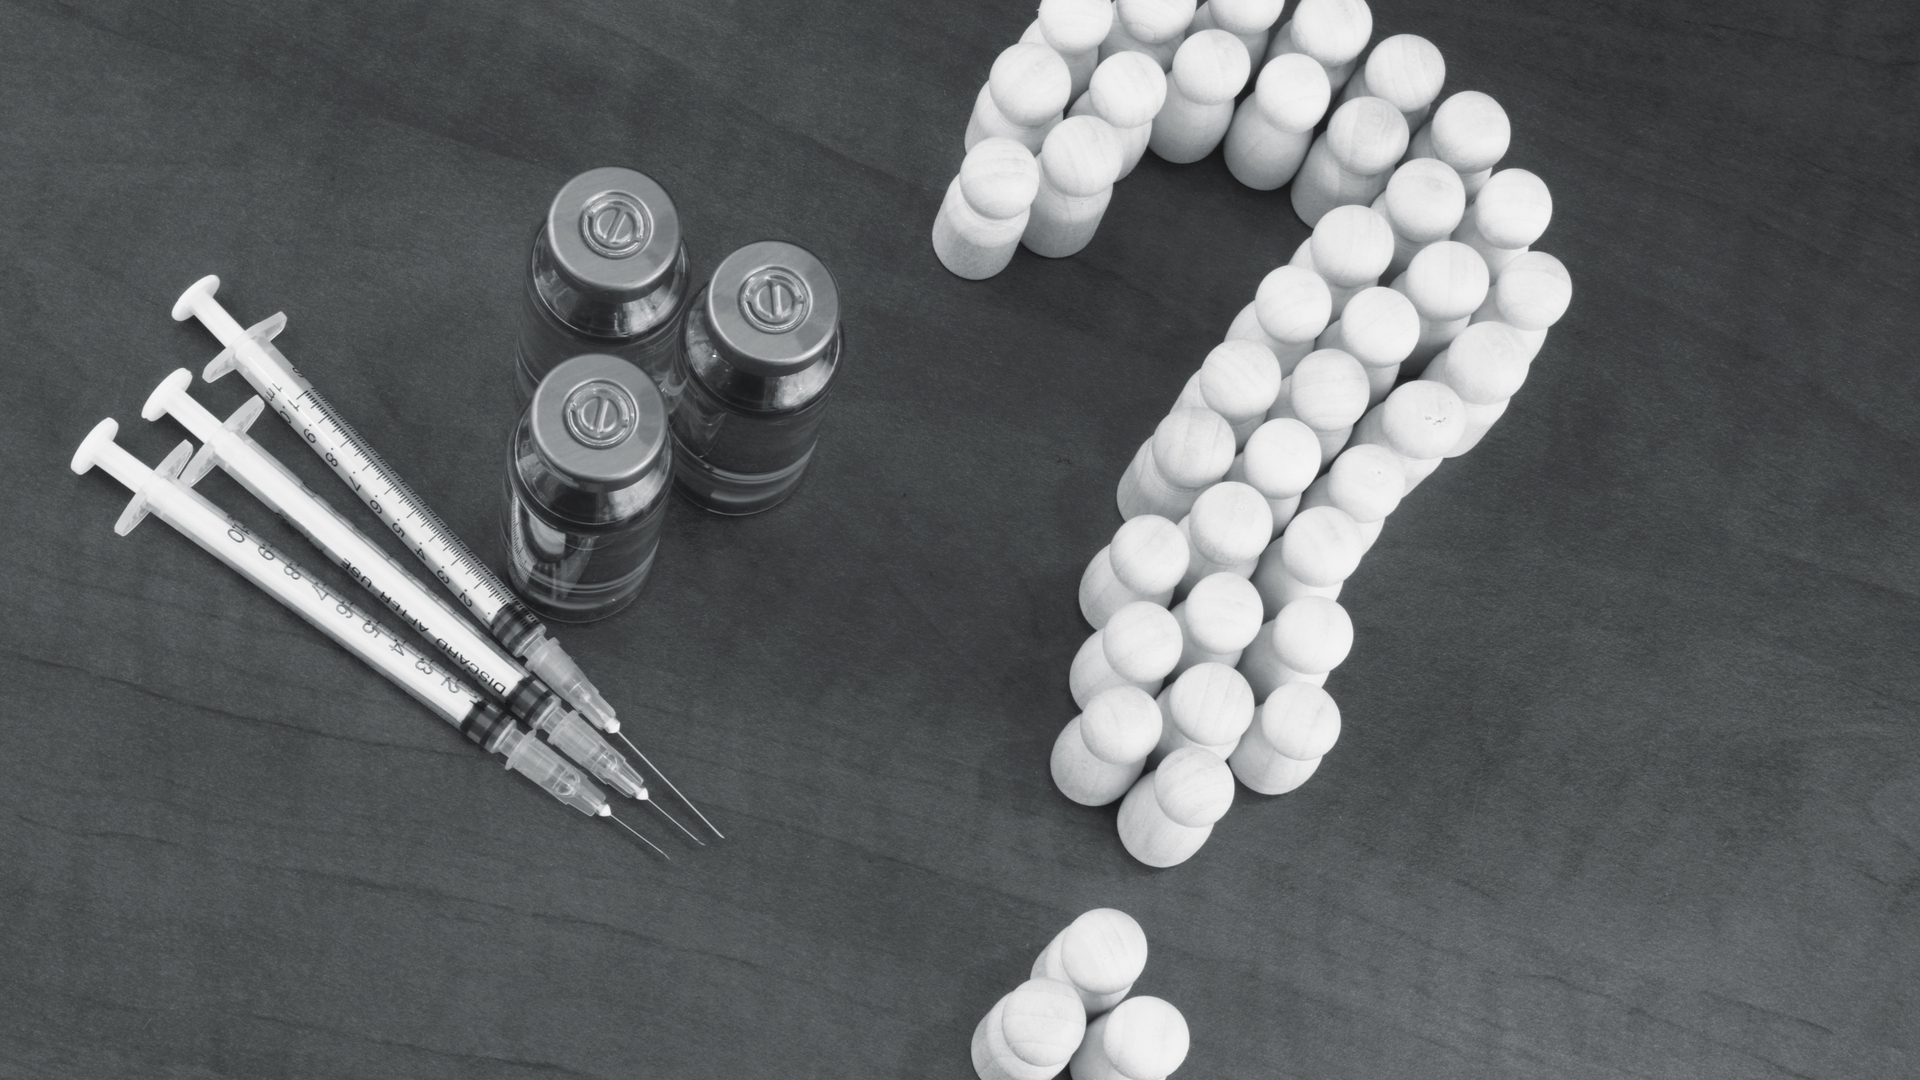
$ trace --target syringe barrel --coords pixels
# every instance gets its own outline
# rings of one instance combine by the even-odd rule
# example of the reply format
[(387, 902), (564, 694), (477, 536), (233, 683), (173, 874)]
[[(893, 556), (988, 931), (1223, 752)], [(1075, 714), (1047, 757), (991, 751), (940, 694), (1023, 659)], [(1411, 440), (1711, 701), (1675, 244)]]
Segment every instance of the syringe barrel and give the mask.
[(603, 791), (589, 780), (578, 768), (567, 762), (553, 749), (513, 723), (500, 732), (490, 750), (505, 755), (507, 768), (520, 772), (559, 800), (590, 816), (610, 814), (610, 807)]

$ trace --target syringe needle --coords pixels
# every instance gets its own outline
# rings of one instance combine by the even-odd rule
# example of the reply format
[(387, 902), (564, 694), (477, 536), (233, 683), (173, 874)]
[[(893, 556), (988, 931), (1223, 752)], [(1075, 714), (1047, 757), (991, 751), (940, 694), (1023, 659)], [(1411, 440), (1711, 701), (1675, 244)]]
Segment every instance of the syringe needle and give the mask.
[(647, 804), (653, 808), (696, 843), (704, 847), (705, 843), (683, 825), (655, 801), (647, 799)]
[(662, 782), (681, 801), (721, 840), (726, 838), (695, 805), (639, 750), (623, 732), (615, 732), (644, 764), (659, 777)]
[(666, 852), (618, 817), (609, 813), (608, 817), (660, 854), (667, 860), (671, 861)]

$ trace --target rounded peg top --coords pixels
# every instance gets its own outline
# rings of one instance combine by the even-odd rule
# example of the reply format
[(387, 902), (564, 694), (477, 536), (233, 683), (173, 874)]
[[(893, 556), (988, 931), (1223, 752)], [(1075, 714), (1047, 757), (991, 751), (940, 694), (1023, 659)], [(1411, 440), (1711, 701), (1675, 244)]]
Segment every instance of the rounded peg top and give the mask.
[(1481, 235), (1493, 246), (1509, 249), (1524, 247), (1538, 240), (1550, 222), (1552, 211), (1551, 195), (1543, 180), (1528, 170), (1512, 168), (1492, 173), (1476, 198), (1473, 209), (1475, 224)]
[[(1197, 582), (1184, 603), (1188, 631), (1197, 647), (1210, 653), (1221, 654), (1244, 649), (1255, 637), (1263, 620), (1262, 602), (1257, 589), (1248, 579), (1232, 573), (1223, 572), (1208, 575)], [(1224, 740), (1195, 740), (1205, 742), (1219, 742)]]
[(1403, 362), (1418, 344), (1421, 323), (1418, 312), (1404, 294), (1384, 286), (1374, 286), (1355, 293), (1343, 310), (1341, 321), (1341, 341), (1347, 351), (1367, 367), (1383, 367)]
[(1341, 66), (1358, 57), (1371, 37), (1373, 22), (1370, 9), (1365, 0), (1300, 0), (1291, 18), (1291, 33), (1294, 44), (1300, 51), (1329, 68)]
[(1365, 550), (1365, 541), (1354, 519), (1344, 511), (1329, 505), (1310, 507), (1298, 513), (1289, 524), (1280, 541), (1280, 556), (1283, 568), (1300, 582), (1311, 587), (1324, 588), (1339, 584), (1352, 574)]
[(1386, 219), (1369, 207), (1355, 204), (1338, 206), (1327, 212), (1315, 226), (1309, 241), (1313, 268), (1331, 284), (1350, 287), (1377, 280), (1390, 264), (1395, 248), (1394, 234)]
[(1109, 560), (1117, 579), (1131, 591), (1146, 595), (1160, 594), (1174, 589), (1185, 574), (1190, 562), (1189, 546), (1185, 536), (1174, 522), (1157, 515), (1142, 515), (1126, 521), (1116, 532), (1109, 549)]
[(1250, 436), (1244, 451), (1244, 464), (1247, 482), (1269, 499), (1286, 499), (1300, 494), (1317, 477), (1321, 459), (1321, 450), (1317, 436), (1305, 423), (1291, 416), (1265, 422)]
[(992, 66), (988, 82), (989, 92), (994, 103), (1009, 120), (1024, 127), (1035, 127), (1064, 111), (1071, 88), (1071, 75), (1065, 62), (1054, 49), (1042, 42), (1020, 42), (1003, 50)]
[(1045, 978), (1028, 980), (1006, 996), (1002, 1004), (1002, 1032), (1009, 1047), (1024, 1063), (1040, 1068), (1058, 1067), (1065, 1064), (1083, 1040), (1086, 1024), (1085, 1006), (1073, 987), (1063, 982)]
[(1489, 271), (1482, 256), (1466, 243), (1444, 239), (1428, 245), (1414, 255), (1399, 284), (1414, 305), (1425, 318), (1435, 321), (1457, 320), (1471, 315), (1485, 300), (1489, 286)]
[(1192, 21), (1198, 5), (1197, 0), (1118, 0), (1115, 8), (1117, 16), (1128, 35), (1142, 44), (1157, 45), (1168, 41), (1185, 32)]
[(1331, 504), (1345, 511), (1358, 523), (1366, 524), (1382, 520), (1396, 509), (1405, 492), (1405, 473), (1395, 454), (1386, 448), (1365, 443), (1349, 446), (1336, 457), (1328, 472), (1328, 497)]
[(1508, 263), (1493, 288), (1499, 313), (1505, 322), (1519, 330), (1534, 331), (1547, 329), (1559, 321), (1569, 306), (1571, 297), (1570, 275), (1560, 260), (1546, 252), (1528, 251)]
[(1490, 95), (1477, 91), (1462, 91), (1449, 96), (1436, 110), (1430, 123), (1434, 154), (1439, 159), (1462, 174), (1476, 173), (1493, 167), (1508, 151), (1511, 135), (1510, 121), (1504, 110)]
[(1037, 194), (1040, 169), (1032, 153), (1021, 143), (1007, 137), (991, 137), (981, 141), (967, 153), (959, 173), (961, 192), (967, 203), (984, 216), (995, 219), (1012, 218), (1029, 209)]
[(1037, 13), (1039, 25), (1047, 43), (1061, 53), (1083, 53), (1096, 48), (1108, 36), (1113, 19), (1113, 6), (1105, 0), (1041, 0)]
[(1364, 68), (1367, 89), (1404, 112), (1413, 112), (1430, 105), (1439, 94), (1445, 78), (1445, 63), (1440, 51), (1431, 41), (1417, 35), (1399, 34), (1384, 39), (1375, 46)]
[(1103, 652), (1108, 663), (1121, 677), (1133, 682), (1149, 682), (1162, 678), (1177, 664), (1183, 645), (1183, 636), (1178, 623), (1167, 609), (1147, 601), (1136, 601), (1120, 607), (1101, 631), (1104, 635)]
[(1266, 413), (1279, 393), (1282, 379), (1279, 363), (1271, 350), (1259, 342), (1237, 339), (1227, 341), (1211, 350), (1199, 371), (1199, 389), (1207, 407), (1233, 424), (1241, 423)]
[(1215, 21), (1220, 28), (1234, 34), (1255, 34), (1269, 29), (1278, 19), (1284, 4), (1284, 0), (1208, 0)]
[(1226, 481), (1212, 485), (1198, 496), (1187, 520), (1187, 533), (1193, 549), (1219, 565), (1235, 565), (1257, 559), (1271, 537), (1273, 525), (1271, 508), (1264, 497), (1250, 485), (1234, 481)]
[(1355, 424), (1366, 411), (1369, 394), (1369, 381), (1364, 366), (1349, 353), (1338, 349), (1321, 349), (1307, 355), (1297, 365), (1289, 381), (1289, 402), (1294, 415), (1309, 427), (1319, 431), (1333, 431)]
[(1130, 915), (1113, 908), (1097, 908), (1084, 913), (1075, 919), (1064, 932), (1061, 953), (1063, 968), (1075, 984), (1093, 994), (1112, 994), (1125, 990), (1136, 981), (1144, 969), (1148, 954), (1148, 944), (1143, 930)]
[(1267, 63), (1257, 77), (1254, 97), (1257, 110), (1273, 126), (1284, 131), (1303, 132), (1310, 130), (1324, 117), (1331, 101), (1331, 87), (1325, 68), (1303, 53), (1285, 53)]
[(1220, 29), (1207, 29), (1191, 35), (1179, 47), (1171, 65), (1171, 80), (1184, 97), (1198, 104), (1216, 104), (1231, 101), (1245, 85), (1250, 73), (1250, 59), (1246, 46), (1232, 34)]
[(1309, 675), (1330, 671), (1346, 659), (1353, 643), (1353, 628), (1347, 612), (1337, 601), (1323, 596), (1307, 595), (1294, 600), (1281, 609), (1276, 617), (1274, 635), (1275, 649), (1282, 663), (1293, 670)]
[(1334, 700), (1322, 687), (1303, 681), (1285, 683), (1275, 690), (1260, 709), (1259, 720), (1261, 735), (1278, 753), (1293, 760), (1308, 761), (1318, 759), (1331, 750), (1339, 736), (1341, 723), (1340, 712)]
[(1390, 179), (1383, 195), (1383, 211), (1398, 234), (1412, 243), (1430, 243), (1447, 238), (1460, 224), (1466, 209), (1466, 192), (1459, 173), (1437, 158), (1415, 158), (1400, 165)]
[[(1246, 678), (1233, 668), (1223, 663), (1206, 662), (1195, 665), (1182, 674), (1167, 691), (1168, 709), (1176, 728), (1189, 739), (1206, 746), (1218, 746), (1238, 740), (1251, 724), (1255, 711), (1254, 694)], [(1255, 633), (1260, 627), (1256, 608)]]
[[(1231, 805), (1234, 791), (1233, 775), (1226, 762), (1213, 752), (1200, 747), (1190, 746), (1175, 750), (1167, 756), (1153, 774), (1153, 792), (1162, 811), (1177, 824), (1192, 827), (1211, 825), (1225, 815)], [(1160, 1074), (1128, 1072), (1130, 1076), (1148, 1076)]]
[(1523, 385), (1529, 371), (1531, 356), (1519, 332), (1507, 324), (1495, 320), (1468, 325), (1449, 345), (1444, 381), (1467, 405), (1491, 405), (1509, 398)]
[(1053, 188), (1068, 196), (1083, 197), (1093, 195), (1112, 186), (1118, 177), (1123, 164), (1124, 150), (1121, 139), (1107, 121), (1091, 114), (1066, 118), (1046, 135), (1039, 158), (1040, 165)]
[(1123, 685), (1105, 690), (1090, 700), (1080, 717), (1082, 739), (1095, 757), (1115, 765), (1142, 761), (1153, 751), (1161, 734), (1162, 718), (1155, 698), (1137, 686)]
[(1128, 50), (1113, 54), (1099, 64), (1092, 76), (1088, 91), (1094, 111), (1117, 128), (1132, 128), (1151, 122), (1164, 104), (1167, 88), (1166, 74), (1151, 57), (1137, 51)]
[(1185, 408), (1174, 410), (1157, 425), (1151, 451), (1154, 463), (1162, 476), (1172, 484), (1190, 491), (1219, 479), (1231, 465), (1236, 447), (1236, 442), (1230, 423), (1209, 409)]
[(1256, 319), (1264, 332), (1279, 341), (1292, 344), (1311, 341), (1324, 331), (1331, 317), (1332, 307), (1331, 293), (1326, 281), (1312, 270), (1289, 264), (1269, 272), (1258, 286), (1254, 303)]
[(1350, 100), (1335, 110), (1325, 134), (1329, 150), (1340, 164), (1351, 172), (1374, 176), (1392, 169), (1408, 149), (1410, 134), (1404, 114), (1384, 99), (1373, 96), (1362, 96)]
[(1418, 379), (1404, 384), (1392, 391), (1380, 405), (1383, 434), (1394, 450), (1410, 460), (1425, 460), (1442, 456), (1457, 444), (1464, 429), (1465, 420), (1464, 405), (1454, 391), (1444, 384), (1424, 379)]

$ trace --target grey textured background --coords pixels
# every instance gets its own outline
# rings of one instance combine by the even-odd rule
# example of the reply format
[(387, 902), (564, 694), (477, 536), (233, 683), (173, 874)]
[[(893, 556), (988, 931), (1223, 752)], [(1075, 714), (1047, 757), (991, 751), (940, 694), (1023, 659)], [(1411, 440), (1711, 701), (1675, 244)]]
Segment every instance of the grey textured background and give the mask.
[[(1347, 727), (1316, 779), (1277, 800), (1245, 792), (1196, 859), (1160, 873), (1127, 858), (1106, 811), (1071, 806), (1047, 781), (1046, 748), (1069, 716), (1077, 575), (1117, 524), (1112, 489), (1127, 459), (1255, 286), (1307, 234), (1278, 195), (1240, 189), (1215, 157), (1181, 169), (1150, 159), (1118, 189), (1098, 239), (1070, 261), (1029, 257), (980, 285), (946, 275), (926, 239), (980, 81), (1029, 20), (1028, 3), (473, 3), (428, 4), (0, 3), (0, 572), (0, 1077), (965, 1077), (972, 1025), (1077, 911), (1111, 904), (1141, 920), (1153, 951), (1139, 989), (1179, 1004), (1193, 1027), (1190, 1077), (1900, 1077), (1920, 1071), (1920, 580), (1915, 342), (1920, 19), (1911, 5), (1380, 0), (1376, 30), (1429, 35), (1449, 59), (1449, 87), (1491, 91), (1515, 119), (1510, 163), (1542, 173), (1557, 197), (1545, 248), (1572, 268), (1577, 298), (1500, 427), (1408, 498), (1346, 592), (1358, 643), (1331, 683)], [(734, 839), (663, 865), (616, 830), (555, 805), (158, 521), (114, 538), (123, 489), (66, 471), (77, 440), (105, 414), (149, 463), (184, 436), (136, 414), (162, 375), (209, 359), (213, 339), (166, 316), (179, 290), (209, 271), (243, 323), (287, 310), (284, 349), (474, 545), (491, 554), (511, 396), (508, 359), (524, 243), (553, 190), (580, 169), (638, 166), (673, 192), (700, 272), (745, 241), (785, 237), (817, 251), (841, 281), (850, 351), (811, 475), (789, 506), (743, 522), (672, 508), (654, 578), (631, 611), (562, 636), (650, 751)], [(222, 475), (201, 490), (296, 553), (305, 546)], [(319, 491), (334, 481), (271, 420), (257, 436)], [(238, 379), (195, 390), (216, 411), (244, 399)]]

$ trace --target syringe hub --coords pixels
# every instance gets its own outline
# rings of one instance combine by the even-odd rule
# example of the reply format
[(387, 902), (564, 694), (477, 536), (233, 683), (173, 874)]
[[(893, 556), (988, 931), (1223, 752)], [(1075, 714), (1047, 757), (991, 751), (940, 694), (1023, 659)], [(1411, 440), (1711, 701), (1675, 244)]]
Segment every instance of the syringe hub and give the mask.
[(209, 275), (197, 281), (181, 294), (170, 312), (176, 321), (184, 321), (190, 317), (197, 317), (225, 346), (232, 346), (244, 336), (244, 330), (214, 297), (220, 285), (218, 275)]

